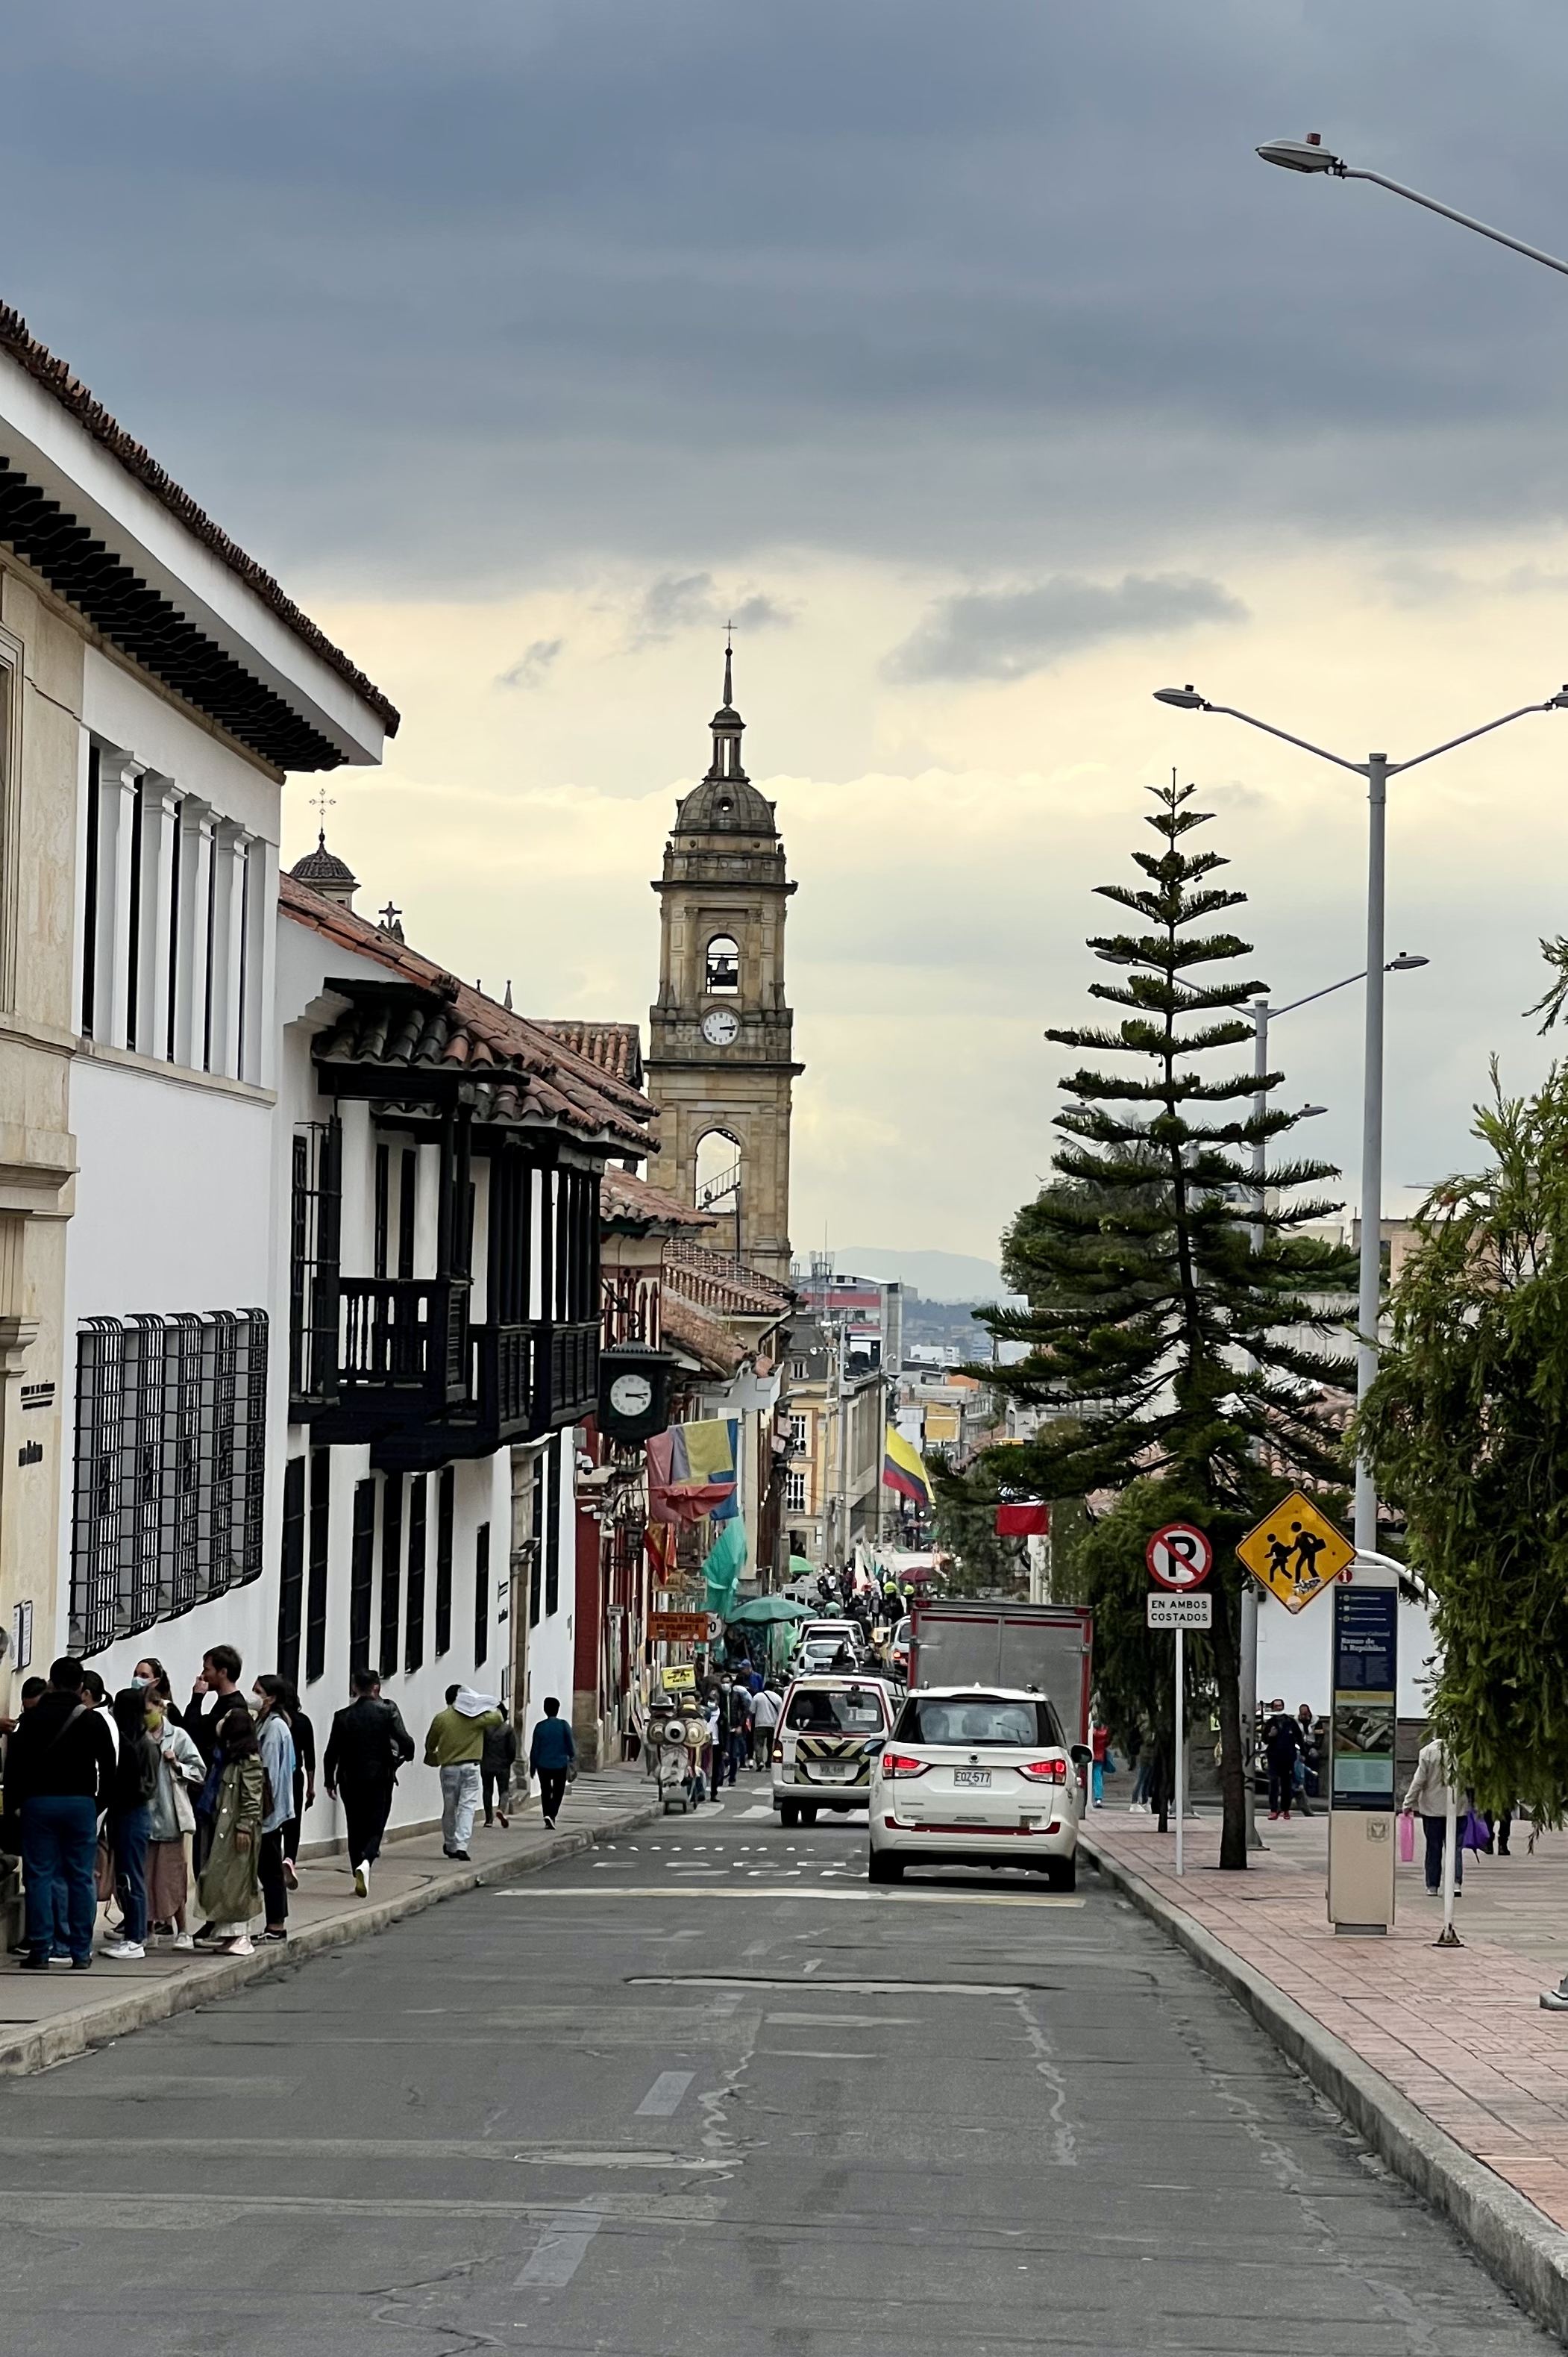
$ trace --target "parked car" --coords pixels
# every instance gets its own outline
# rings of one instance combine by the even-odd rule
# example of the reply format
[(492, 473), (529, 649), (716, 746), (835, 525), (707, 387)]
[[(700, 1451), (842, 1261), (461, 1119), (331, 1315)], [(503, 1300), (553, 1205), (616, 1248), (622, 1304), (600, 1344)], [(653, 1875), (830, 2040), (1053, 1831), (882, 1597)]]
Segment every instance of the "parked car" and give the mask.
[(952, 1686), (920, 1690), (906, 1699), (887, 1743), (879, 1749), (871, 1774), (869, 1876), (875, 1882), (897, 1881), (909, 1863), (1026, 1867), (1043, 1870), (1051, 1889), (1067, 1892), (1076, 1886), (1076, 1853), (1085, 1795), (1078, 1770), (1090, 1757), (1087, 1745), (1068, 1745), (1052, 1703), (1036, 1691)]
[(868, 1804), (874, 1763), (889, 1737), (897, 1706), (888, 1686), (879, 1679), (842, 1674), (796, 1677), (786, 1692), (772, 1749), (772, 1802), (784, 1826), (813, 1823), (822, 1808), (842, 1813)]

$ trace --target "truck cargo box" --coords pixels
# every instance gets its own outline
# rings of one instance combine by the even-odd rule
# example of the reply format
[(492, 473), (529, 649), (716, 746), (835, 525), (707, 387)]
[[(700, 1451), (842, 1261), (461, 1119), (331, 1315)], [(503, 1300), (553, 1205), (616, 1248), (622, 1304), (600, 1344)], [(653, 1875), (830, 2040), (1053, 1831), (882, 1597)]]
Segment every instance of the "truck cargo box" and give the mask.
[(913, 1605), (908, 1688), (974, 1684), (1039, 1690), (1053, 1703), (1068, 1742), (1087, 1742), (1092, 1680), (1092, 1616), (1085, 1607), (980, 1600), (917, 1602)]

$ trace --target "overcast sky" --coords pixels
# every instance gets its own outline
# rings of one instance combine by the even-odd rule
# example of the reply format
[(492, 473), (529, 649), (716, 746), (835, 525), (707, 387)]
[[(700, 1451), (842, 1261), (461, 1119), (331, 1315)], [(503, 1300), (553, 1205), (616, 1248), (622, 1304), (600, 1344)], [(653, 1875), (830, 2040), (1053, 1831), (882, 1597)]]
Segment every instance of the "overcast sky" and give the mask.
[[(1568, 678), (1568, 284), (1368, 187), (1294, 179), (1252, 158), (1258, 139), (1305, 132), (1549, 247), (1568, 248), (1568, 58), (1561, 1), (1283, 0), (811, 0), (741, 8), (712, 0), (251, 0), (41, 10), (0, 0), (7, 101), (0, 294), (378, 679), (407, 715), (384, 776), (335, 779), (330, 836), (422, 943), (542, 1013), (639, 1014), (657, 973), (652, 875), (677, 790), (704, 766), (723, 619), (735, 611), (749, 769), (777, 799), (795, 875), (789, 965), (800, 1056), (794, 1235), (993, 1253), (1000, 1226), (1047, 1167), (1058, 1055), (1039, 1035), (1084, 1010), (1090, 885), (1123, 873), (1146, 785), (1177, 761), (1215, 809), (1276, 996), (1289, 999), (1356, 967), (1364, 852), (1356, 781), (1223, 721), (1165, 714), (1147, 691), (1173, 675), (1350, 753), (1414, 751)], [(1536, 937), (1568, 924), (1568, 716), (1531, 721), (1393, 790), (1390, 939), (1434, 961), (1391, 988), (1389, 1201), (1466, 1159), (1467, 1111), (1494, 1046), (1521, 1085), (1543, 1055), (1519, 1011), (1539, 993)], [(1313, 1139), (1355, 1169), (1358, 993), (1280, 1026), (1292, 1096), (1328, 1104)], [(308, 830), (304, 780), (288, 791), (290, 849)]]

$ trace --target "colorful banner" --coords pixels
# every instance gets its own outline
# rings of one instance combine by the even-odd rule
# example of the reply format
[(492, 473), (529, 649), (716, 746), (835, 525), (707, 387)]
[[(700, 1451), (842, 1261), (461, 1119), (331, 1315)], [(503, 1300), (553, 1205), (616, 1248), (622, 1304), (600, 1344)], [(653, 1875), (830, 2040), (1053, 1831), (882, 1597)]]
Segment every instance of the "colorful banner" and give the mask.
[(1050, 1528), (1050, 1512), (1048, 1503), (1042, 1501), (1018, 1501), (997, 1505), (994, 1527), (997, 1535), (1020, 1536), (1048, 1534)]
[(671, 1426), (645, 1444), (650, 1498), (650, 1521), (656, 1523), (692, 1523), (709, 1515), (721, 1523), (736, 1514), (736, 1460), (738, 1425), (734, 1419), (717, 1419)]
[(734, 1610), (738, 1578), (747, 1558), (747, 1542), (743, 1520), (734, 1513), (723, 1523), (703, 1566), (708, 1611), (726, 1617)]

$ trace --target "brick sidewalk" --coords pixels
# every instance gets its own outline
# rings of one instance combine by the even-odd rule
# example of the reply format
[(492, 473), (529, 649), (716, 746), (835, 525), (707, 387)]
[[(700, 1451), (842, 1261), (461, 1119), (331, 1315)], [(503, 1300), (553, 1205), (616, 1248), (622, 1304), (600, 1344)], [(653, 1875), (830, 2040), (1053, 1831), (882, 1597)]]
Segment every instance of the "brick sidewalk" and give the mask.
[(1568, 1836), (1545, 1835), (1527, 1855), (1525, 1826), (1510, 1857), (1466, 1859), (1466, 1890), (1455, 1908), (1461, 1949), (1437, 1949), (1441, 1905), (1424, 1897), (1420, 1865), (1399, 1868), (1396, 1928), (1384, 1939), (1335, 1937), (1326, 1919), (1326, 1820), (1260, 1825), (1269, 1847), (1240, 1875), (1218, 1871), (1218, 1820), (1209, 1813), (1187, 1824), (1185, 1879), (1174, 1877), (1174, 1838), (1113, 1804), (1093, 1813), (1085, 1830), (1093, 1845), (1143, 1879), (1168, 1907), (1180, 1910), (1299, 2006), (1470, 2154), (1525, 2197), (1556, 2225), (1568, 2230), (1568, 2016), (1541, 2012), (1539, 1993), (1568, 1966)]

